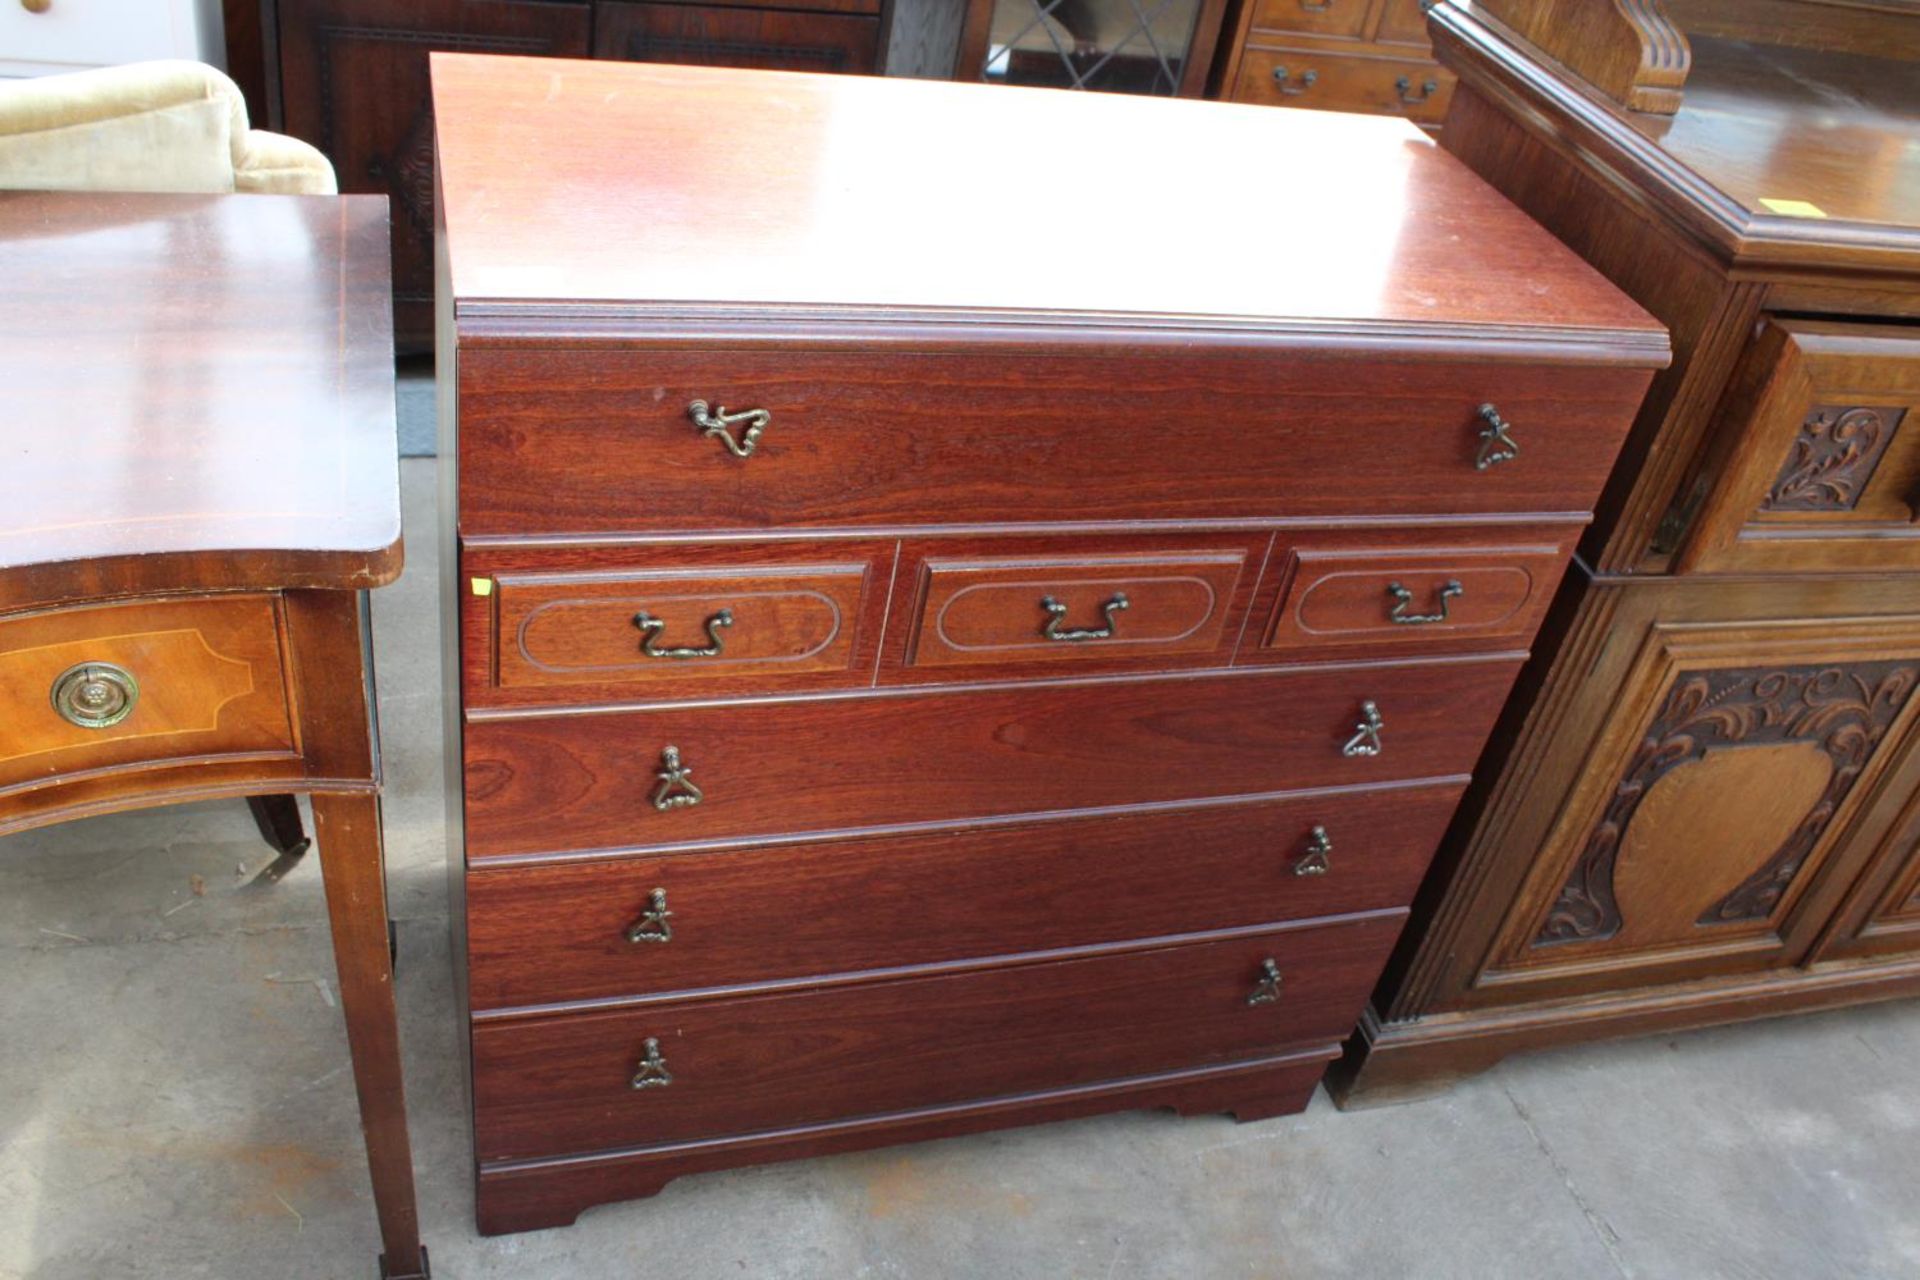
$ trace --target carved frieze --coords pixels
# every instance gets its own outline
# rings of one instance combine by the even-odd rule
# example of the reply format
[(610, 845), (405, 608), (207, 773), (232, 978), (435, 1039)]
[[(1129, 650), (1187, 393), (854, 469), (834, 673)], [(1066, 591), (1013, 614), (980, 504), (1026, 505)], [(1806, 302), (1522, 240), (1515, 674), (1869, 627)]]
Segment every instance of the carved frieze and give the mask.
[(1896, 408), (1817, 405), (1804, 421), (1777, 477), (1761, 505), (1762, 511), (1779, 512), (1853, 511), (1893, 438), (1906, 410)]

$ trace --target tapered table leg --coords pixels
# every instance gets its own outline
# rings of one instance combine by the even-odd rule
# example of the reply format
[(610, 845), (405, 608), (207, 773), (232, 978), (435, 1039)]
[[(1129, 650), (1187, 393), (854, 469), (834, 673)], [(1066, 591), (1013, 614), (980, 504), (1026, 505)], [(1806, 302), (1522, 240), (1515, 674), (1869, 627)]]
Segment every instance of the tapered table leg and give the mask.
[(381, 1276), (386, 1280), (409, 1280), (430, 1275), (420, 1240), (402, 1077), (402, 1066), (388, 934), (388, 918), (380, 805), (377, 795), (312, 795), (315, 834), (324, 880), (343, 1007), (382, 1242)]

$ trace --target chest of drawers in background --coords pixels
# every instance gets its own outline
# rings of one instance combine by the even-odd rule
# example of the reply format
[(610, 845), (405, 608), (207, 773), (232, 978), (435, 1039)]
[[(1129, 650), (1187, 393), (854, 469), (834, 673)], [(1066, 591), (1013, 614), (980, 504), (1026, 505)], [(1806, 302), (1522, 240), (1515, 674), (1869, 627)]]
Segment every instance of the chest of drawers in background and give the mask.
[[(436, 55), (452, 800), (482, 1230), (549, 1226), (688, 1172), (1136, 1106), (1265, 1117), (1303, 1107), (1374, 982), (1654, 369), (1667, 358), (1659, 326), (1408, 125), (1384, 120), (970, 86)], [(1226, 156), (1256, 151), (1351, 183), (1352, 218), (1261, 179), (1228, 209), (1185, 199)], [(1122, 208), (1061, 239), (1059, 218), (1031, 207), (1065, 135)], [(1306, 222), (1337, 236), (1307, 252)]]
[(1435, 62), (1427, 34), (1422, 0), (1243, 0), (1233, 17), (1215, 73), (1217, 96), (1236, 101), (1313, 109), (1399, 116), (1436, 127), (1445, 115), (1455, 76)]

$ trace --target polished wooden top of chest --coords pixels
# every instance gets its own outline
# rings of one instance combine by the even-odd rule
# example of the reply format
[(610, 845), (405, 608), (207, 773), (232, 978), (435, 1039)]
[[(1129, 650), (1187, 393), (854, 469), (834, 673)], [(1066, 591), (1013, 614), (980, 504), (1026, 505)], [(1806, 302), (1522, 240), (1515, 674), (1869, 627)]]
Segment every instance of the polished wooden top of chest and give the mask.
[(567, 303), (579, 314), (789, 309), (809, 311), (828, 324), (853, 311), (982, 320), (1020, 316), (1043, 323), (1193, 324), (1336, 335), (1450, 335), (1504, 341), (1543, 329), (1621, 350), (1621, 363), (1658, 363), (1665, 335), (1651, 318), (1475, 175), (1402, 120), (1235, 105), (903, 80), (434, 53), (433, 78), (452, 288), (462, 312)]
[(0, 192), (0, 275), (7, 297), (0, 324), (0, 603), (175, 589), (373, 586), (397, 576), (401, 561), (385, 197)]

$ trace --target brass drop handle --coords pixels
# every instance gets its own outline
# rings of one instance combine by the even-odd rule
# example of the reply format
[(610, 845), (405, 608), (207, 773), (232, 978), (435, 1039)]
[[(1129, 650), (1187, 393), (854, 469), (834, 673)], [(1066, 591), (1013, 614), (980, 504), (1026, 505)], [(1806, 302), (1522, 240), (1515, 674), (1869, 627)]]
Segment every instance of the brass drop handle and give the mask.
[(656, 772), (657, 784), (651, 796), (653, 807), (659, 811), (696, 806), (704, 800), (704, 791), (689, 779), (691, 766), (683, 765), (677, 746), (667, 745), (662, 752), (662, 768)]
[(633, 624), (642, 631), (641, 651), (644, 656), (654, 659), (693, 659), (717, 657), (724, 652), (724, 639), (720, 632), (733, 625), (734, 618), (730, 609), (724, 608), (706, 618), (704, 627), (710, 642), (705, 646), (681, 646), (659, 647), (657, 642), (666, 625), (665, 621), (654, 617), (645, 610), (634, 615)]
[(1486, 424), (1479, 433), (1480, 442), (1475, 461), (1476, 470), (1486, 470), (1493, 466), (1517, 459), (1521, 448), (1511, 434), (1511, 426), (1491, 403), (1480, 405), (1476, 415)]
[(110, 663), (92, 662), (70, 667), (56, 678), (50, 692), (50, 701), (55, 711), (70, 724), (87, 729), (104, 729), (120, 723), (132, 713), (139, 697), (139, 686), (134, 676), (125, 669)]
[(1361, 703), (1361, 719), (1357, 722), (1355, 734), (1342, 746), (1342, 754), (1347, 757), (1371, 757), (1379, 755), (1382, 750), (1381, 732), (1385, 725), (1377, 704), (1369, 699)]
[(1321, 876), (1329, 873), (1331, 869), (1330, 857), (1334, 849), (1328, 831), (1324, 826), (1316, 825), (1311, 829), (1306, 850), (1291, 866), (1295, 876)]
[(1413, 600), (1413, 592), (1397, 582), (1390, 583), (1387, 588), (1388, 593), (1396, 602), (1389, 614), (1389, 620), (1395, 624), (1412, 625), (1423, 625), (1445, 623), (1448, 619), (1450, 599), (1464, 595), (1464, 588), (1458, 580), (1449, 580), (1440, 588), (1438, 613), (1410, 614), (1406, 612)]
[(1399, 99), (1403, 104), (1411, 106), (1423, 104), (1431, 98), (1439, 87), (1437, 80), (1429, 78), (1423, 81), (1418, 94), (1412, 93), (1413, 83), (1410, 77), (1402, 76), (1397, 80), (1395, 85)]
[(1289, 83), (1291, 74), (1286, 67), (1277, 65), (1273, 69), (1272, 76), (1280, 93), (1287, 96), (1298, 96), (1307, 92), (1317, 83), (1318, 76), (1316, 70), (1308, 69), (1296, 84)]
[(674, 913), (668, 907), (666, 891), (662, 887), (651, 890), (648, 907), (638, 919), (625, 930), (625, 938), (631, 944), (654, 943), (667, 943), (673, 939), (673, 931), (670, 920)]
[(658, 1038), (648, 1037), (643, 1044), (643, 1054), (630, 1081), (631, 1088), (635, 1090), (666, 1087), (673, 1083), (673, 1077), (661, 1053)]
[(1283, 980), (1275, 959), (1268, 957), (1263, 960), (1261, 966), (1261, 974), (1254, 989), (1246, 998), (1246, 1005), (1253, 1006), (1279, 1002)]
[[(753, 455), (762, 434), (770, 424), (771, 412), (762, 408), (730, 412), (723, 406), (710, 406), (704, 399), (696, 399), (688, 404), (687, 414), (704, 435), (717, 438), (732, 456), (743, 459)], [(730, 431), (731, 426), (744, 424), (745, 430), (737, 443)]]
[(1097, 628), (1061, 628), (1060, 624), (1067, 611), (1067, 606), (1048, 595), (1040, 600), (1040, 606), (1048, 615), (1041, 633), (1049, 640), (1069, 642), (1081, 642), (1113, 638), (1116, 632), (1116, 615), (1130, 607), (1130, 601), (1124, 592), (1117, 592), (1101, 606), (1105, 624)]

